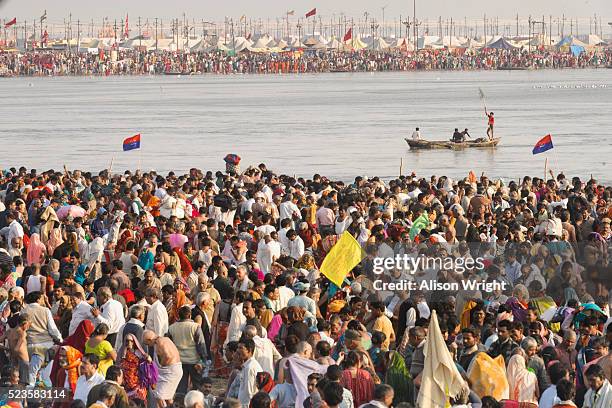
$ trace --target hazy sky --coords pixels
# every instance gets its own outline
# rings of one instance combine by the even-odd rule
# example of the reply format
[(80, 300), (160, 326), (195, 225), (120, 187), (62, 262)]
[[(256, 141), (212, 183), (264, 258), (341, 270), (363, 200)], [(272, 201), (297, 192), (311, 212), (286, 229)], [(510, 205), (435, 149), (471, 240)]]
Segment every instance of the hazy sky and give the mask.
[[(412, 14), (412, 0), (337, 0), (333, 1), (301, 0), (237, 0), (221, 1), (199, 0), (96, 0), (54, 0), (50, 1), (32, 0), (0, 0), (0, 18), (14, 17), (31, 19), (39, 16), (47, 9), (49, 22), (60, 21), (71, 12), (74, 19), (98, 19), (106, 16), (119, 19), (129, 12), (131, 22), (139, 15), (146, 17), (180, 17), (184, 11), (190, 18), (209, 19), (219, 21), (225, 16), (235, 16), (246, 15), (252, 18), (280, 17), (287, 10), (295, 10), (296, 16), (301, 16), (313, 7), (317, 7), (319, 14), (326, 16), (337, 15), (342, 12), (353, 17), (361, 16), (366, 10), (380, 20), (382, 12), (381, 7), (388, 5), (385, 11), (386, 18), (393, 16)], [(568, 16), (577, 17), (588, 17), (596, 13), (606, 19), (605, 23), (612, 20), (612, 0), (421, 0), (417, 0), (417, 15), (432, 18), (441, 16), (460, 18), (467, 17), (480, 18), (484, 13), (501, 17), (514, 17), (517, 12), (523, 17), (531, 14), (535, 16), (547, 15), (559, 16), (564, 13)]]

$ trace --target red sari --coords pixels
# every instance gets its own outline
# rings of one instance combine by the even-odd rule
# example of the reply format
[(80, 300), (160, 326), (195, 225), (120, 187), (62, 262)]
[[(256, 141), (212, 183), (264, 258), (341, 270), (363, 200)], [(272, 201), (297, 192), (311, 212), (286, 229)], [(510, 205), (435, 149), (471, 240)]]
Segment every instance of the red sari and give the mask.
[(358, 407), (369, 402), (373, 399), (373, 393), (375, 385), (369, 373), (362, 369), (358, 369), (355, 377), (353, 378), (351, 370), (345, 369), (340, 380), (341, 385), (351, 391), (353, 396), (354, 406)]

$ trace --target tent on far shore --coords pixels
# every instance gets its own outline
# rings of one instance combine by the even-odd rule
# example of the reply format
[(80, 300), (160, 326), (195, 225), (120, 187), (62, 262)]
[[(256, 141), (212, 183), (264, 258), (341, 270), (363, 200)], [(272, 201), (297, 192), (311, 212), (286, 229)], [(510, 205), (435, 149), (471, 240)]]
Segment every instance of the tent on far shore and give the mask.
[(490, 43), (485, 48), (496, 49), (510, 50), (514, 49), (518, 48), (518, 47), (512, 44), (504, 38), (502, 37), (497, 40), (497, 41)]

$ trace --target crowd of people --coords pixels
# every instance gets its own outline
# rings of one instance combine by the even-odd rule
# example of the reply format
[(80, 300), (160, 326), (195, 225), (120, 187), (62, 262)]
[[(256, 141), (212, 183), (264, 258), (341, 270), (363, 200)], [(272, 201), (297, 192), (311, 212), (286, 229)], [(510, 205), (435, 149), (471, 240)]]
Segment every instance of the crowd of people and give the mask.
[[(0, 182), (0, 330), (2, 346), (0, 384), (4, 387), (66, 388), (72, 397), (54, 404), (74, 408), (180, 407), (191, 408), (413, 407), (496, 408), (507, 407), (612, 408), (611, 244), (612, 188), (594, 180), (550, 174), (549, 178), (528, 177), (508, 183), (471, 173), (462, 179), (402, 175), (392, 180), (357, 177), (351, 183), (315, 175), (309, 179), (277, 174), (262, 164), (242, 170), (236, 160), (223, 173), (193, 169), (186, 174), (127, 171), (123, 173), (16, 169), (3, 170)], [(338, 286), (320, 265), (341, 237), (349, 237), (364, 249), (363, 259)], [(477, 260), (460, 271), (445, 262), (389, 266), (377, 271), (379, 260), (398, 257), (426, 260)], [(417, 284), (432, 281), (445, 284), (496, 283), (496, 290), (421, 290)], [(439, 359), (449, 359), (443, 375), (457, 374), (441, 391), (444, 404), (434, 395)], [(393, 282), (415, 282), (416, 290), (394, 289)], [(30, 407), (53, 402), (28, 401)]]
[(116, 55), (111, 51), (89, 52), (42, 51), (19, 53), (0, 53), (0, 72), (4, 75), (24, 76), (107, 75), (134, 75), (176, 73), (189, 74), (237, 74), (317, 73), (335, 71), (358, 72), (430, 70), (463, 70), (522, 69), (599, 68), (612, 65), (612, 50), (586, 51), (577, 56), (569, 52), (519, 49), (511, 50), (496, 49), (474, 50), (421, 50), (417, 53), (401, 51), (401, 49), (381, 51), (365, 50), (340, 53), (336, 50), (305, 50), (275, 53), (258, 53), (242, 52), (232, 56), (225, 52), (200, 52), (190, 53), (162, 51), (145, 53), (132, 50), (119, 50)]

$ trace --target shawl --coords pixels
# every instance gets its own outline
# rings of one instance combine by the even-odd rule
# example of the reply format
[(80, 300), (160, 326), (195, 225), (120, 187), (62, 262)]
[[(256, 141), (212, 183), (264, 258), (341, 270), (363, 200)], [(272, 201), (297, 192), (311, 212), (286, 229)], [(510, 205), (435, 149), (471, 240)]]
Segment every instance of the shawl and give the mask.
[(393, 402), (394, 406), (402, 402), (414, 403), (414, 385), (409, 370), (406, 366), (405, 361), (401, 354), (395, 351), (389, 352), (390, 358), (390, 362), (385, 377), (385, 383), (391, 386), (395, 391)]
[(174, 251), (179, 260), (180, 268), (181, 271), (184, 278), (186, 279), (193, 270), (192, 266), (189, 260), (185, 254), (184, 253), (182, 249), (177, 247), (178, 248), (174, 248)]
[(52, 229), (54, 228), (55, 222), (60, 222), (54, 210), (51, 206), (47, 206), (41, 215), (40, 220), (44, 222), (40, 228), (40, 233), (41, 241), (45, 244), (49, 239), (49, 235)]
[(518, 354), (511, 357), (508, 363), (507, 372), (507, 377), (509, 385), (509, 399), (521, 402), (527, 402), (538, 403), (536, 396), (537, 379), (536, 375), (527, 369), (525, 360), (523, 356)]
[(471, 310), (478, 305), (477, 304), (474, 300), (470, 300), (464, 304), (463, 310), (461, 314), (461, 321), (460, 321), (462, 330), (464, 328), (465, 328), (469, 327), (471, 323)]
[(275, 383), (270, 374), (271, 373), (265, 372), (260, 372), (256, 374), (256, 385), (260, 392), (270, 393), (274, 387)]
[(507, 381), (504, 361), (503, 356), (499, 356), (494, 359), (490, 357), (487, 353), (481, 352), (476, 354), (467, 370), (467, 375), (471, 383), (471, 389), (481, 398), (485, 396), (491, 396), (497, 400), (507, 399), (509, 386)]
[(515, 297), (512, 297), (507, 300), (506, 305), (510, 307), (515, 321), (525, 322), (526, 318), (527, 310), (527, 306), (523, 304)]
[[(94, 324), (89, 320), (83, 320), (77, 327), (74, 333), (70, 336), (66, 338), (62, 344), (64, 346), (75, 349), (80, 353), (84, 353), (85, 344), (94, 330)], [(65, 371), (60, 370), (59, 353), (58, 351), (53, 359), (50, 377), (55, 387), (64, 387)]]
[[(311, 374), (316, 372), (322, 374), (326, 373), (328, 366), (326, 365), (322, 365), (316, 362), (296, 355), (292, 355), (287, 358), (287, 363), (296, 391), (296, 396), (295, 407), (302, 407), (304, 401), (309, 395), (307, 388), (307, 377)], [(356, 400), (354, 405), (357, 406)]]
[(47, 253), (49, 254), (53, 254), (56, 248), (63, 244), (65, 242), (64, 241), (61, 234), (61, 230), (58, 228), (52, 228), (48, 233), (48, 239), (46, 243), (47, 249)]
[(129, 339), (133, 340), (135, 348), (134, 348), (133, 352), (140, 360), (145, 359), (148, 355), (144, 350), (142, 346), (137, 339), (135, 335), (131, 333), (127, 333), (124, 338), (122, 345), (117, 354), (118, 354), (119, 359), (124, 359), (128, 351), (127, 344)]
[[(74, 393), (79, 375), (79, 371), (78, 369), (81, 364), (82, 353), (78, 350), (70, 346), (65, 345), (61, 347), (66, 351), (67, 365), (62, 367), (56, 371), (55, 378), (53, 375), (53, 367), (52, 370), (51, 380), (54, 386), (62, 388), (67, 380), (72, 392)], [(57, 352), (59, 358), (59, 351), (58, 353)]]
[(41, 262), (41, 255), (44, 255), (46, 249), (44, 244), (40, 241), (40, 235), (37, 233), (33, 233), (30, 237), (30, 244), (27, 250), (27, 265), (33, 265)]
[(603, 384), (601, 389), (599, 390), (599, 394), (594, 402), (593, 401), (595, 394), (592, 389), (588, 390), (585, 396), (585, 404), (587, 401), (592, 404), (589, 406), (592, 408), (607, 408), (612, 406), (612, 386), (608, 380), (606, 379)]

